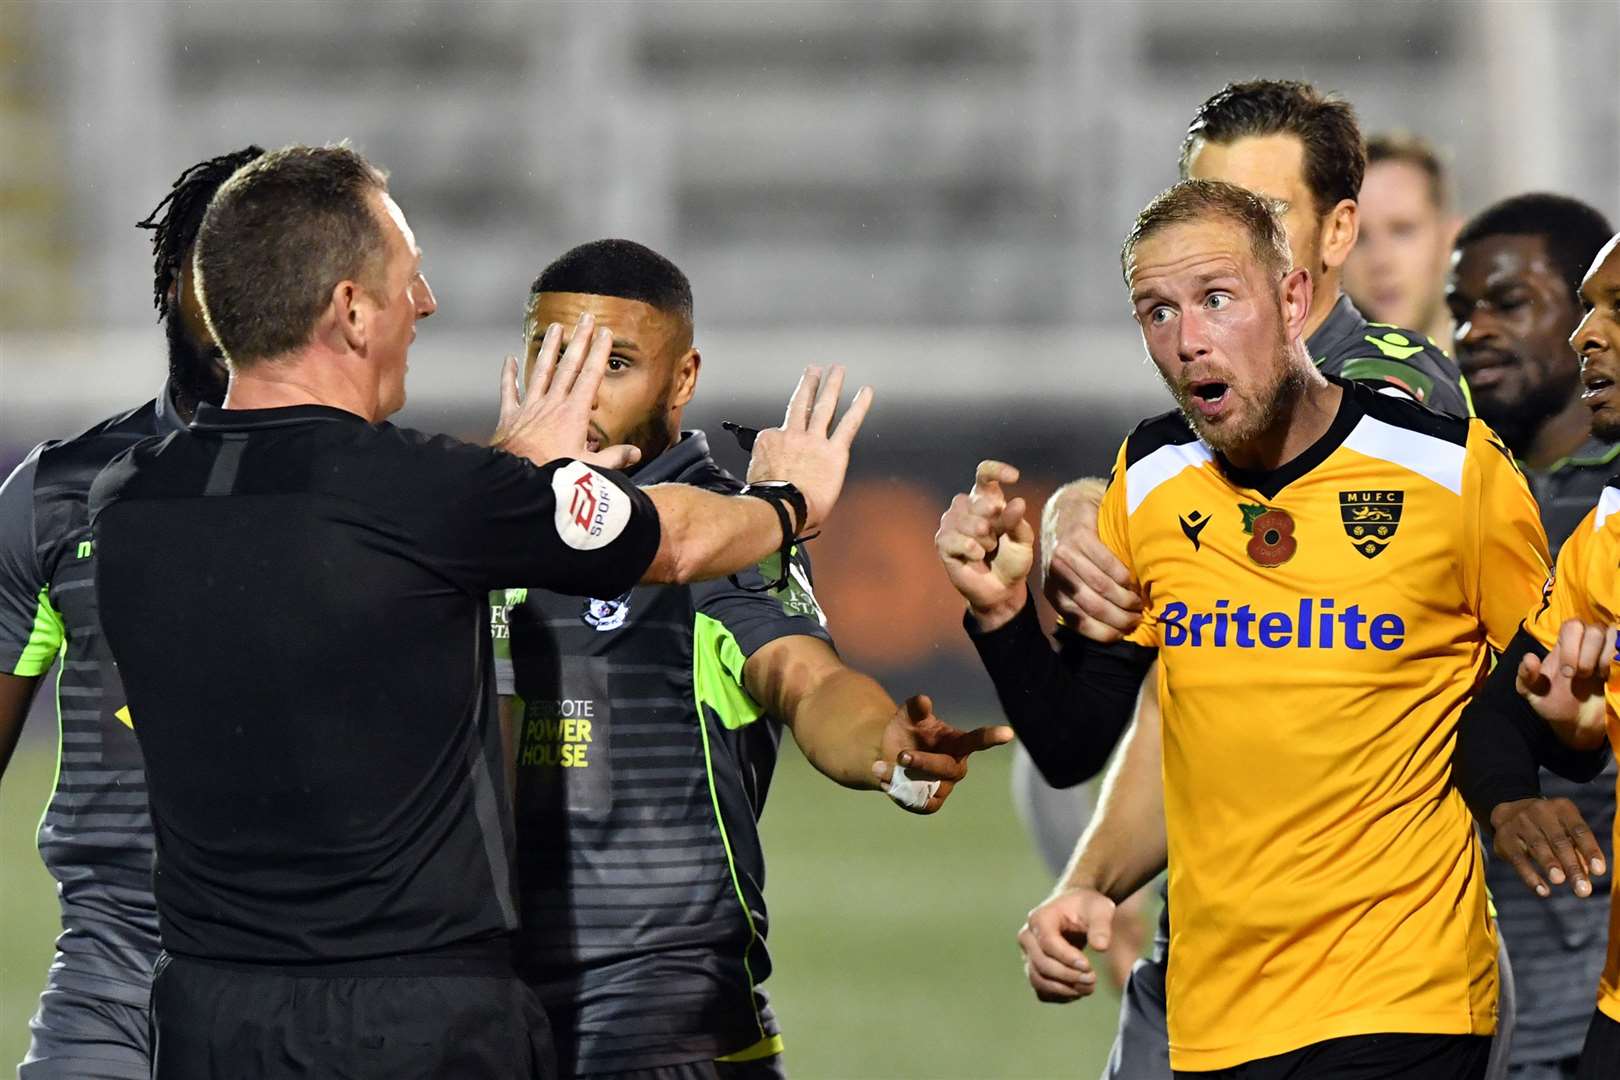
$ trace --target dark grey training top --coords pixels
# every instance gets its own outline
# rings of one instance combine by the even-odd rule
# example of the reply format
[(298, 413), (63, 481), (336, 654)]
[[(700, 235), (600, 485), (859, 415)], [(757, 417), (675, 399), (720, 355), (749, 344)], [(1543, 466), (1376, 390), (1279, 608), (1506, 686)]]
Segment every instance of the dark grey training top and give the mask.
[[(642, 587), (583, 600), (537, 589), (512, 591), (495, 599), (497, 652), (507, 643), (511, 662), (496, 665), (501, 692), (521, 698), (517, 764), (518, 864), (521, 882), (520, 968), (548, 1009), (564, 1075), (649, 1069), (703, 1061), (755, 1047), (768, 1052), (779, 1029), (762, 985), (770, 973), (763, 857), (757, 827), (776, 760), (781, 728), (743, 688), (743, 666), (758, 649), (784, 636), (803, 635), (829, 641), (802, 550), (795, 553), (788, 583), (777, 592), (748, 592), (723, 579), (686, 586)], [(704, 433), (690, 432), (634, 475), (641, 486), (675, 480), (725, 493), (740, 486), (710, 458)], [(762, 574), (750, 569), (737, 580), (759, 586)]]
[(74, 438), (38, 446), (0, 487), (0, 671), (27, 677), (43, 675), (60, 655), (62, 667), (56, 689), (60, 729), (59, 775), (37, 835), (41, 857), (57, 884), (63, 928), (49, 977), (50, 986), (145, 1008), (158, 949), (158, 922), (151, 890), (152, 843), (144, 773), (121, 682), (102, 633), (94, 584), (95, 553), (86, 510), (91, 483), (106, 463), (142, 439), (183, 429), (165, 389), (155, 400), (102, 422)]

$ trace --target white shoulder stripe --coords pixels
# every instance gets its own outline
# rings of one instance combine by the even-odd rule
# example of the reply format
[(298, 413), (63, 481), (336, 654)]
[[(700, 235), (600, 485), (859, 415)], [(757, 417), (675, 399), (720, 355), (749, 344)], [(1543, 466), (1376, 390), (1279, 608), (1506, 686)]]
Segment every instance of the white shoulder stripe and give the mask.
[(1187, 468), (1195, 468), (1213, 460), (1213, 453), (1200, 439), (1189, 443), (1162, 446), (1129, 467), (1125, 479), (1128, 514), (1133, 514), (1144, 500), (1155, 488), (1174, 477)]
[(1342, 445), (1359, 453), (1393, 463), (1425, 477), (1459, 495), (1462, 491), (1462, 479), (1466, 448), (1453, 442), (1387, 423), (1370, 416), (1363, 416)]
[(1613, 486), (1606, 486), (1602, 492), (1593, 516), (1595, 531), (1603, 528), (1606, 519), (1620, 510), (1620, 488)]

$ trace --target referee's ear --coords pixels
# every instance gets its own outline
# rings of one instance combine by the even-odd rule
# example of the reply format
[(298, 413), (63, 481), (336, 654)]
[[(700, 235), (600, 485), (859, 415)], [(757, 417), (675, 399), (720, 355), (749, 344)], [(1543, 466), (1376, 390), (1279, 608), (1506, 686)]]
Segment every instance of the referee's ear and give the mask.
[[(333, 340), (329, 343), (335, 347), (341, 344), (344, 348), (338, 351), (363, 352), (367, 341), (368, 322), (372, 307), (369, 297), (355, 281), (343, 280), (333, 287), (331, 306), (321, 319), (323, 323), (330, 319), (335, 335), (342, 340)], [(316, 336), (320, 338), (322, 328), (318, 323)]]

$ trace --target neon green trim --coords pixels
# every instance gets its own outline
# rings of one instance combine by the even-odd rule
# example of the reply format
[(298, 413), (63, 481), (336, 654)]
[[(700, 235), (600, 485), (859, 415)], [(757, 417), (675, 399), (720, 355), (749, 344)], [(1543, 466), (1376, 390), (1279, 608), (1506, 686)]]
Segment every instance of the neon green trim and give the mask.
[(48, 597), (48, 586), (44, 586), (38, 593), (35, 620), (29, 638), (11, 674), (23, 677), (35, 677), (45, 673), (65, 643), (65, 630), (61, 616), (52, 606)]
[(1395, 330), (1390, 330), (1379, 336), (1365, 335), (1364, 339), (1378, 349), (1385, 357), (1405, 361), (1423, 351), (1424, 345), (1422, 341), (1415, 342), (1403, 333)]
[[(63, 732), (61, 697), (61, 682), (65, 665), (58, 667), (54, 692), (57, 720), (58, 748), (55, 770), (50, 793), (41, 811), (35, 830), (35, 844), (37, 849), (39, 842), (39, 835), (42, 831), (50, 808), (54, 803), (59, 787), (62, 768)], [(61, 654), (65, 657), (66, 641), (65, 636), (61, 648)]]
[[(696, 617), (694, 638), (693, 679), (697, 719), (703, 747), (706, 777), (717, 826), (726, 856), (731, 882), (749, 930), (749, 940), (743, 952), (743, 965), (749, 981), (749, 1001), (762, 1039), (768, 1037), (757, 1008), (756, 984), (748, 958), (759, 935), (741, 887), (734, 856), (718, 798), (706, 719), (704, 690), (706, 686), (720, 686), (720, 681), (703, 659), (716, 644), (720, 633), (736, 648), (734, 639), (717, 620), (699, 613)], [(733, 693), (741, 691), (740, 684), (732, 682)], [(716, 711), (725, 724), (724, 713)], [(723, 642), (716, 652), (723, 653)], [(740, 679), (741, 668), (739, 663), (737, 670)]]
[(784, 1053), (783, 1037), (779, 1034), (764, 1038), (745, 1049), (713, 1059), (718, 1062), (735, 1063), (743, 1063), (755, 1061)]
[(726, 729), (735, 731), (760, 719), (764, 710), (743, 688), (743, 669), (746, 659), (730, 630), (712, 617), (700, 613), (695, 616), (693, 642), (694, 688), (700, 710), (705, 704), (713, 709)]
[(1570, 455), (1564, 457), (1555, 462), (1546, 469), (1537, 471), (1547, 473), (1553, 473), (1570, 466), (1583, 467), (1592, 467), (1610, 464), (1620, 453), (1620, 442), (1602, 454), (1591, 458), (1580, 458)]
[(1471, 392), (1471, 389), (1465, 377), (1459, 374), (1458, 383), (1464, 399), (1468, 417), (1472, 418), (1477, 416), (1477, 414)]

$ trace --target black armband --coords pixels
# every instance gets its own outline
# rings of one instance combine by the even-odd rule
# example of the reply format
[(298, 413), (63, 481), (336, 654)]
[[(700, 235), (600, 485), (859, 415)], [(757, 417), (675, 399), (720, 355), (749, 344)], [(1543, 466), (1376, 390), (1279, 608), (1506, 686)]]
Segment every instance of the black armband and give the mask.
[(991, 632), (980, 631), (970, 611), (963, 622), (992, 680), (1006, 717), (1043, 776), (1055, 787), (1071, 787), (1101, 772), (1134, 716), (1143, 678), (1157, 655), (1156, 650), (1128, 642), (1101, 645), (1067, 630), (1059, 630), (1057, 650), (1040, 627), (1033, 598), (1028, 596), (1023, 610), (1005, 625)]
[(1522, 627), (1460, 717), (1452, 771), (1455, 783), (1476, 818), (1488, 828), (1490, 813), (1498, 804), (1542, 796), (1538, 769), (1544, 768), (1575, 782), (1588, 782), (1605, 769), (1609, 755), (1606, 747), (1584, 752), (1567, 747), (1517, 690), (1515, 680), (1521, 658), (1532, 650), (1542, 656), (1546, 650)]

